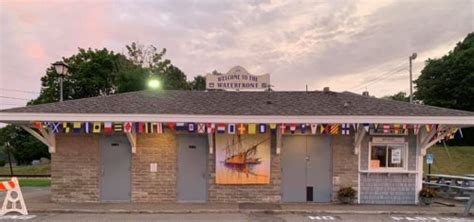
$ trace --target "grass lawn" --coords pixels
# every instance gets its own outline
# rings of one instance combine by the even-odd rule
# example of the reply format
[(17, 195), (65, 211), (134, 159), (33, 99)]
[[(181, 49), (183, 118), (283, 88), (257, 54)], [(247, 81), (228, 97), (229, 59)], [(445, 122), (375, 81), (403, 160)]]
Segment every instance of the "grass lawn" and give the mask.
[(44, 178), (21, 178), (19, 179), (20, 187), (49, 187), (51, 183), (50, 179)]
[[(13, 173), (16, 175), (40, 175), (50, 174), (50, 166), (48, 163), (48, 165), (26, 166), (21, 166), (13, 167)], [(48, 178), (21, 178), (21, 176), (20, 176), (19, 181), (21, 187), (49, 187), (51, 183), (50, 179)], [(7, 175), (11, 174), (10, 173), (10, 169), (8, 164), (7, 163), (4, 167), (0, 167), (0, 174)], [(5, 177), (4, 180), (8, 180)]]
[[(435, 146), (428, 149), (427, 153), (432, 153), (434, 158), (433, 163), (431, 167), (431, 173), (435, 174), (464, 175), (465, 174), (474, 174), (474, 147), (470, 146), (448, 146), (447, 149), (442, 146)], [(424, 174), (428, 174), (428, 167), (426, 163), (426, 158), (424, 158)]]
[[(13, 173), (16, 175), (41, 175), (50, 174), (50, 166), (48, 163), (47, 165), (27, 166), (19, 166), (13, 167)], [(3, 175), (9, 175), (10, 173), (10, 169), (8, 164), (4, 164), (6, 165), (4, 167), (0, 167), (0, 174)]]

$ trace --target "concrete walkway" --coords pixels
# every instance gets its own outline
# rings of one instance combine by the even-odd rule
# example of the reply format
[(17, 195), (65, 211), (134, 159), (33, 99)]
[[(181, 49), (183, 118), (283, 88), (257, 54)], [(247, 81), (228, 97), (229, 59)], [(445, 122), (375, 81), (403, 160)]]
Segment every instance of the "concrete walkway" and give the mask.
[[(389, 214), (434, 215), (461, 215), (464, 209), (463, 203), (457, 201), (455, 207), (449, 207), (438, 204), (434, 204), (430, 206), (400, 205), (352, 205), (330, 204), (314, 204), (310, 203), (298, 204), (240, 204), (206, 203), (55, 203), (51, 202), (49, 189), (45, 188), (23, 188), (23, 193), (29, 213), (151, 213), (155, 214), (162, 213), (180, 214), (187, 213), (246, 213), (250, 212), (283, 213), (303, 213), (312, 214), (316, 213), (337, 214)], [(3, 200), (4, 193), (1, 194), (0, 200)]]

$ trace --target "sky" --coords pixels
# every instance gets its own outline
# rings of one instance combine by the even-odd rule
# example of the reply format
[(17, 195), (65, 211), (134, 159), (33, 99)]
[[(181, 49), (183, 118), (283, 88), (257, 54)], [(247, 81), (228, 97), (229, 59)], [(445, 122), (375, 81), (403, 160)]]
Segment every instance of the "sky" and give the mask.
[(447, 53), (470, 32), (474, 32), (474, 0), (409, 0), (392, 1), (378, 0), (358, 1), (348, 0), (314, 1), (277, 0), (265, 1), (216, 0), (190, 1), (168, 0), (159, 1), (65, 0), (0, 0), (0, 109), (22, 106), (30, 99), (37, 97), (40, 90), (40, 80), (51, 63), (75, 54), (78, 48), (106, 48), (119, 52), (125, 52), (125, 45), (135, 42), (167, 49), (166, 56), (191, 79), (197, 75), (204, 75), (213, 71), (226, 72), (235, 65), (241, 65), (255, 75), (269, 73), (275, 90), (313, 90), (322, 90), (325, 86), (334, 91), (350, 91), (358, 93), (367, 90), (371, 95), (382, 96), (409, 90), (408, 57), (415, 51), (418, 55), (413, 64), (414, 80), (418, 77), (427, 58), (438, 58)]

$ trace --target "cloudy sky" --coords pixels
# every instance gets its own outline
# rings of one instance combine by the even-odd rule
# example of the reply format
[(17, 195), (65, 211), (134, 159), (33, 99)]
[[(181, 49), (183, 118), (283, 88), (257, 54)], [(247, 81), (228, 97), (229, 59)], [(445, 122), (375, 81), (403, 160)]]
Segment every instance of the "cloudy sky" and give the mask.
[(353, 91), (359, 93), (367, 89), (372, 95), (381, 96), (401, 91), (408, 91), (408, 56), (415, 51), (419, 56), (414, 62), (414, 77), (418, 76), (426, 59), (439, 57), (445, 54), (474, 29), (474, 1), (469, 0), (357, 1), (295, 1), (291, 0), (259, 1), (216, 0), (212, 1), (170, 1), (54, 0), (0, 0), (0, 108), (7, 108), (26, 104), (26, 100), (36, 97), (40, 87), (40, 79), (49, 65), (63, 56), (69, 56), (77, 52), (77, 48), (107, 48), (123, 53), (125, 45), (135, 41), (145, 44), (151, 44), (168, 50), (166, 57), (187, 74), (189, 79), (198, 74), (203, 74), (216, 70), (225, 72), (235, 65), (241, 65), (254, 74), (271, 73), (271, 81), (276, 90), (304, 90), (306, 85), (312, 90), (321, 90), (325, 85), (336, 91)]

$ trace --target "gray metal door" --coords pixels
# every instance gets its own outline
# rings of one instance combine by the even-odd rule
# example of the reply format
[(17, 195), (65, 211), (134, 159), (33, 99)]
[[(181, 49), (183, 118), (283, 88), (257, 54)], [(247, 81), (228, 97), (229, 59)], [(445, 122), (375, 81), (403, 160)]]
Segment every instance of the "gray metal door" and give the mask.
[(207, 166), (208, 162), (207, 155), (208, 145), (207, 136), (187, 135), (180, 135), (178, 138), (178, 164), (177, 187), (177, 200), (183, 202), (205, 202), (207, 199)]
[(285, 202), (304, 202), (308, 201), (315, 202), (330, 202), (332, 190), (331, 171), (331, 161), (330, 138), (321, 136), (284, 136), (282, 139), (282, 200)]
[(130, 201), (131, 195), (131, 147), (129, 142), (125, 135), (113, 135), (111, 136), (101, 136), (100, 140), (101, 156), (101, 188), (100, 193), (101, 201), (108, 202)]

